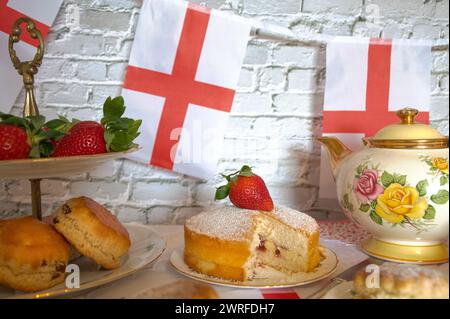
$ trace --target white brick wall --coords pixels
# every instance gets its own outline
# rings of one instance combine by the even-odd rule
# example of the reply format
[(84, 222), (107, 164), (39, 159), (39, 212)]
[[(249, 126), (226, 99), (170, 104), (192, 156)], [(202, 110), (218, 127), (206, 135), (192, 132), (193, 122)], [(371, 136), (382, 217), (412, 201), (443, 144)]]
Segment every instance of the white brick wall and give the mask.
[[(244, 163), (255, 165), (255, 170), (266, 179), (275, 201), (309, 212), (319, 218), (339, 218), (343, 215), (329, 213), (317, 203), (320, 147), (313, 141), (320, 133), (325, 71), (324, 47), (314, 45), (300, 46), (253, 40), (248, 48), (219, 166), (220, 171), (234, 170)], [(59, 113), (72, 117), (100, 119), (101, 104), (107, 96), (119, 93), (142, 0), (65, 0), (48, 39), (44, 62), (37, 76), (36, 94), (42, 113), (52, 117)], [(322, 0), (196, 0), (211, 7), (291, 28), (295, 32), (312, 36), (320, 34), (414, 38), (449, 39), (448, 0)], [(150, 223), (179, 223), (209, 204), (219, 178), (206, 183), (128, 161), (118, 160), (92, 172), (63, 179), (45, 180), (42, 185), (44, 211), (48, 213), (63, 200), (78, 195), (90, 195), (113, 209), (123, 221), (135, 220)], [(433, 51), (431, 123), (442, 132), (448, 134), (449, 115), (448, 110), (449, 79), (448, 70), (448, 47)], [(0, 181), (0, 216), (10, 216), (29, 213), (31, 209), (27, 181)], [(14, 112), (20, 114), (24, 96), (22, 92), (15, 105)]]

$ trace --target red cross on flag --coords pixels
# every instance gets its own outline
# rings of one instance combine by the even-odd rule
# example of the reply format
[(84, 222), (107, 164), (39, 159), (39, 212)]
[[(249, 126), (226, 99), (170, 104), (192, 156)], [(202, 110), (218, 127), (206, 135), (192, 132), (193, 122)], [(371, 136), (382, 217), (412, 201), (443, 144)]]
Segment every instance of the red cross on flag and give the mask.
[(127, 116), (143, 119), (141, 131), (138, 142), (143, 149), (129, 156), (130, 158), (159, 167), (200, 178), (208, 178), (215, 174), (229, 112), (230, 112), (250, 32), (251, 26), (240, 18), (201, 6), (174, 0), (146, 0), (142, 7), (123, 87), (122, 93), (127, 105)]
[[(17, 97), (23, 85), (22, 79), (14, 68), (10, 59), (8, 51), (8, 41), (14, 22), (19, 18), (25, 16), (33, 20), (45, 39), (58, 12), (60, 6), (63, 0), (0, 0), (0, 98), (0, 111), (5, 112), (9, 112)], [(36, 39), (32, 39), (23, 26), (22, 28), (21, 41), (15, 44), (15, 50), (22, 61), (31, 60), (35, 54), (38, 43)]]
[[(406, 107), (418, 108), (421, 112), (417, 118), (419, 122), (428, 123), (429, 117), (431, 69), (431, 42), (415, 40), (393, 40), (341, 37), (337, 37), (327, 43), (326, 82), (323, 117), (323, 135), (330, 135), (337, 136), (351, 149), (356, 150), (363, 147), (361, 139), (366, 136), (371, 137), (380, 129), (385, 126), (399, 121), (394, 111)], [(327, 152), (322, 152), (321, 163), (320, 198), (336, 198), (336, 189), (329, 166)]]

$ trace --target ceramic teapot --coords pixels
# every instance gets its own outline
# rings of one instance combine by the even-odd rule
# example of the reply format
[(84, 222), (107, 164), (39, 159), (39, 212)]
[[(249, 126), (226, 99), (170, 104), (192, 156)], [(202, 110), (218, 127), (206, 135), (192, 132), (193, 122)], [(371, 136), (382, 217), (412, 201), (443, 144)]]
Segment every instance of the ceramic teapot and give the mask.
[(448, 247), (443, 243), (448, 240), (449, 228), (449, 160), (448, 139), (432, 127), (415, 122), (414, 118), (419, 112), (414, 109), (406, 108), (397, 112), (401, 123), (383, 127), (374, 137), (362, 139), (366, 147), (361, 150), (353, 152), (335, 137), (323, 137), (318, 139), (328, 151), (333, 173), (337, 186), (337, 192), (340, 205), (347, 216), (370, 233), (372, 237), (361, 243), (363, 250), (371, 256), (398, 262), (425, 263), (448, 262)]

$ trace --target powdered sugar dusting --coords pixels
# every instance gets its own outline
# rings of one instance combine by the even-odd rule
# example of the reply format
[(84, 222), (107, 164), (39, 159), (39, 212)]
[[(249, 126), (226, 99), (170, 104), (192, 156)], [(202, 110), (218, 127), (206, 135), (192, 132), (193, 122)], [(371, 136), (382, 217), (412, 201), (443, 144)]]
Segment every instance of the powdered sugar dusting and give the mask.
[(227, 206), (214, 209), (210, 211), (206, 211), (192, 217), (186, 222), (186, 227), (191, 230), (198, 233), (219, 238), (219, 239), (240, 241), (248, 239), (248, 235), (252, 227), (252, 216), (259, 213), (256, 211), (242, 209), (235, 207)]
[(212, 209), (211, 211), (206, 211), (190, 218), (186, 223), (186, 227), (195, 232), (206, 235), (215, 237), (226, 240), (235, 240), (240, 241), (249, 239), (249, 233), (251, 230), (253, 221), (252, 217), (257, 215), (263, 213), (276, 219), (295, 229), (304, 231), (311, 235), (312, 234), (319, 231), (319, 227), (316, 221), (310, 216), (290, 208), (279, 206), (275, 207), (271, 212), (262, 212), (251, 210), (246, 210), (231, 206)]
[(308, 234), (312, 234), (319, 231), (319, 227), (315, 219), (308, 215), (287, 207), (281, 206), (276, 206), (270, 213), (273, 217), (290, 226), (296, 229), (303, 230), (307, 232)]

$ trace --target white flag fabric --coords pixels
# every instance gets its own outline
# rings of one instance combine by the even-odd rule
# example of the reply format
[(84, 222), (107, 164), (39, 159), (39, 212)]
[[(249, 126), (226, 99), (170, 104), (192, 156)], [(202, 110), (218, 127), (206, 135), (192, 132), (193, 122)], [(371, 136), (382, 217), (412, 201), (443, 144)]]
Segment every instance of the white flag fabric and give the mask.
[[(9, 35), (11, 32), (14, 21), (23, 16), (26, 16), (32, 19), (45, 38), (58, 12), (63, 0), (0, 0), (0, 97), (0, 112), (9, 113), (23, 85), (22, 78), (13, 67), (8, 51), (8, 47)], [(22, 32), (21, 39), (14, 47), (19, 57), (22, 61), (31, 60), (36, 53), (37, 41), (30, 38), (24, 26), (22, 26)]]
[[(330, 135), (338, 137), (353, 150), (357, 150), (363, 147), (361, 139), (366, 136), (373, 136), (378, 130), (387, 125), (399, 121), (395, 114), (397, 110), (406, 107), (418, 108), (421, 112), (417, 118), (419, 122), (428, 123), (430, 102), (431, 58), (431, 41), (394, 39), (396, 40), (343, 37), (337, 37), (327, 42), (326, 65), (326, 82), (323, 115), (323, 135)], [(335, 184), (332, 176), (327, 152), (322, 149), (320, 187), (319, 197), (333, 199), (337, 197)]]
[(209, 178), (216, 173), (218, 159), (220, 155), (222, 142), (249, 37), (251, 26), (242, 18), (230, 15), (198, 5), (176, 0), (145, 0), (142, 7), (122, 92), (127, 108), (126, 114), (131, 117), (143, 119), (140, 135), (137, 140), (142, 148), (137, 152), (130, 154), (130, 158), (141, 162), (200, 178)]

